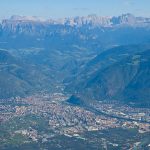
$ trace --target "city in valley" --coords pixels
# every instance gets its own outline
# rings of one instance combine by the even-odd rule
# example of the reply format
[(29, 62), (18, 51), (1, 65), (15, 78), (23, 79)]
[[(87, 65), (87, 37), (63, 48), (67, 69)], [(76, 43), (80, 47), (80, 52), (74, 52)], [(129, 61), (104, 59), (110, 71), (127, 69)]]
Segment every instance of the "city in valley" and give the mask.
[[(48, 149), (45, 147), (51, 147), (55, 146), (59, 149), (64, 148), (69, 149), (69, 144), (62, 144), (70, 141), (74, 144), (78, 143), (81, 149), (80, 144), (86, 143), (85, 147), (86, 146), (90, 145), (89, 147), (98, 149), (100, 148), (105, 149), (109, 148), (116, 149), (120, 148), (129, 149), (139, 148), (144, 145), (148, 150), (150, 147), (150, 108), (144, 108), (132, 107), (132, 105), (123, 104), (116, 101), (94, 101), (87, 106), (82, 105), (78, 105), (72, 104), (68, 102), (70, 95), (63, 93), (53, 93), (49, 94), (42, 92), (44, 93), (37, 94), (23, 98), (18, 97), (12, 98), (5, 100), (0, 101), (0, 127), (1, 132), (0, 137), (0, 149), (6, 148), (7, 144), (21, 145), (32, 144), (41, 143), (40, 148), (42, 144), (44, 149)], [(117, 134), (118, 132), (124, 134), (121, 140), (121, 135)], [(19, 143), (14, 143), (19, 141)], [(130, 136), (127, 134), (130, 133)], [(103, 133), (107, 132), (107, 134)], [(15, 140), (19, 138), (19, 140)]]

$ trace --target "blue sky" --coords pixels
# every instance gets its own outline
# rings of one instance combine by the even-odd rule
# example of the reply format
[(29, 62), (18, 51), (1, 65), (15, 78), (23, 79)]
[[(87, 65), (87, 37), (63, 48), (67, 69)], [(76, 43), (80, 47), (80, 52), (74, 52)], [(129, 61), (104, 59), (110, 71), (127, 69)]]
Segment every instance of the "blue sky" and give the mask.
[(137, 16), (143, 16), (150, 17), (150, 0), (0, 0), (0, 18), (7, 18), (12, 15), (37, 16), (47, 18), (58, 18), (62, 17), (79, 16), (84, 16), (90, 14), (95, 14), (104, 16), (108, 16), (119, 15), (123, 13), (131, 13)]

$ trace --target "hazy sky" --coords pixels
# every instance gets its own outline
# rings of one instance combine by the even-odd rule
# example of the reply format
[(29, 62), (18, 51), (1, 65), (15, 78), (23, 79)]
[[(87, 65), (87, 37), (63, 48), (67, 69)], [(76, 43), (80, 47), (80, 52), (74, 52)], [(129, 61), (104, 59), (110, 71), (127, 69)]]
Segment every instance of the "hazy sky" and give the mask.
[(150, 17), (150, 0), (0, 0), (0, 18), (7, 18), (12, 15), (19, 15), (34, 16), (38, 16), (46, 18), (51, 18), (49, 17), (56, 18), (62, 17), (79, 16), (83, 15), (82, 16), (90, 14), (95, 14), (99, 15), (108, 16), (119, 15), (123, 13), (131, 13), (138, 16), (146, 16)]

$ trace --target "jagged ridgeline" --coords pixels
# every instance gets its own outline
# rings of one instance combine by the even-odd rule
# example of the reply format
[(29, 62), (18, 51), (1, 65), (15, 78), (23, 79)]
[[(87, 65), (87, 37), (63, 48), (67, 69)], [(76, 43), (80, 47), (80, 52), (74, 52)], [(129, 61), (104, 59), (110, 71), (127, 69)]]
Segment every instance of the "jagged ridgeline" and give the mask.
[(65, 87), (65, 91), (75, 95), (75, 94), (87, 96), (90, 99), (104, 100), (105, 99), (115, 99), (129, 101), (145, 102), (149, 103), (150, 83), (149, 73), (150, 57), (149, 45), (150, 39), (150, 18), (136, 17), (130, 14), (126, 14), (116, 17), (101, 17), (94, 15), (90, 15), (86, 17), (79, 17), (54, 20), (45, 20), (34, 17), (27, 17), (13, 16), (9, 19), (3, 20), (0, 25), (0, 98), (8, 98), (14, 96), (24, 96), (35, 93), (39, 91), (54, 91), (61, 90), (57, 87)]

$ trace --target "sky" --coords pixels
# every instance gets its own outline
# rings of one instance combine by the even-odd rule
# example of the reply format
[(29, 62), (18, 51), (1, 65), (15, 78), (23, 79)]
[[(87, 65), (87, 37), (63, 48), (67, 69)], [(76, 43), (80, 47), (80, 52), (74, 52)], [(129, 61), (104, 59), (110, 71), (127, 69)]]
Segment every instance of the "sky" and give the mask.
[(0, 19), (4, 18), (8, 18), (13, 15), (30, 16), (36, 16), (44, 18), (60, 18), (64, 17), (81, 16), (85, 16), (91, 14), (96, 14), (102, 16), (114, 16), (123, 14), (127, 13), (131, 13), (135, 15), (136, 16), (141, 16), (150, 17), (150, 0), (0, 0)]

